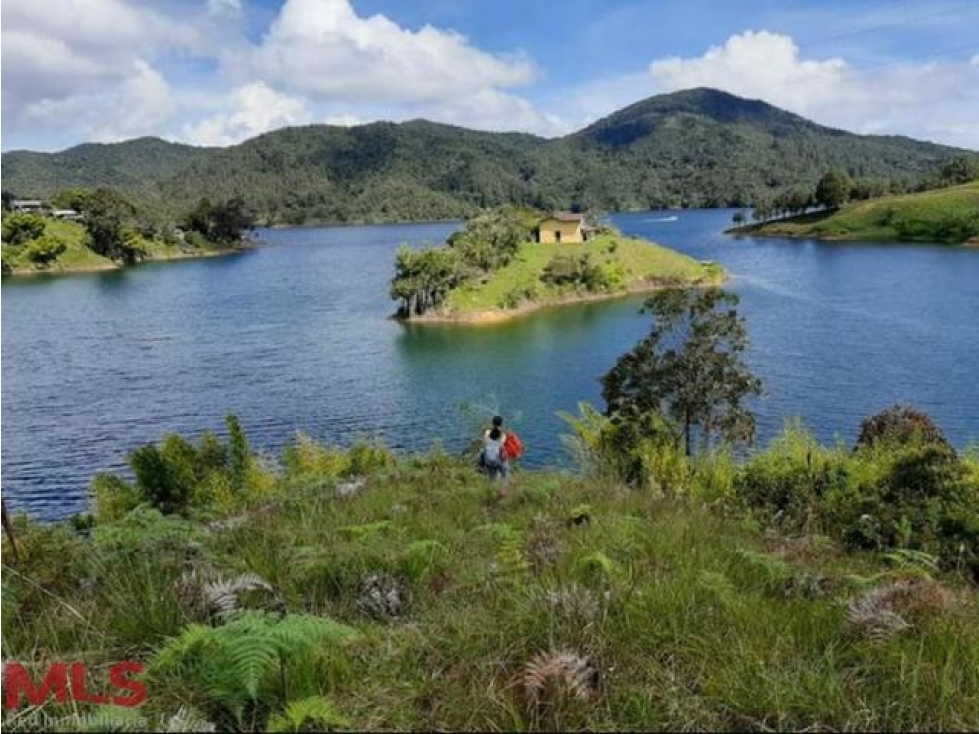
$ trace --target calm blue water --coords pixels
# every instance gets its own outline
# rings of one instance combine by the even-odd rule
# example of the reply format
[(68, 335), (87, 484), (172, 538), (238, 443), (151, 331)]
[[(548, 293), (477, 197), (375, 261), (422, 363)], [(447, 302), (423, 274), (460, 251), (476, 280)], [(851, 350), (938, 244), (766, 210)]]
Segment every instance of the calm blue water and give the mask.
[[(460, 448), (489, 414), (498, 410), (511, 417), (529, 446), (528, 463), (539, 465), (563, 462), (559, 410), (573, 410), (579, 400), (599, 401), (598, 379), (644, 332), (648, 322), (637, 314), (638, 299), (549, 310), (512, 324), (484, 328), (404, 327), (386, 318), (393, 309), (386, 292), (398, 244), (442, 242), (455, 224), (260, 231), (263, 247), (239, 256), (146, 266), (115, 273), (4, 282), (2, 302), (2, 482), (8, 504), (50, 519), (84, 509), (88, 479), (97, 471), (122, 467), (126, 452), (171, 430), (195, 436), (205, 429), (223, 429), (223, 415), (237, 412), (254, 443), (276, 453), (298, 428), (325, 442), (348, 442), (359, 435), (379, 435), (398, 449), (427, 448), (439, 436), (450, 449)], [(852, 439), (860, 418), (900, 399), (932, 413), (957, 445), (979, 438), (979, 251), (938, 247), (731, 239), (721, 234), (732, 213), (723, 211), (620, 214), (612, 218), (625, 232), (643, 235), (703, 259), (719, 260), (730, 271), (754, 340), (749, 361), (764, 380), (767, 394), (757, 405), (762, 440), (770, 438), (788, 417), (799, 416), (825, 440)], [(678, 222), (655, 221), (674, 213)]]

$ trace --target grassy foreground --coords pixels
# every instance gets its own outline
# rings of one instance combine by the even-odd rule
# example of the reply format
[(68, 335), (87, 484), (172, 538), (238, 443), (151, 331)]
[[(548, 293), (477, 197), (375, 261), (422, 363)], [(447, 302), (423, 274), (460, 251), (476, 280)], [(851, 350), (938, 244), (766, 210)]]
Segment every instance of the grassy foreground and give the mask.
[(810, 214), (738, 228), (732, 233), (748, 235), (802, 237), (883, 242), (921, 242), (959, 244), (979, 238), (979, 181), (958, 186), (902, 196), (892, 196), (850, 204), (835, 212)]
[[(42, 666), (50, 660), (85, 660), (95, 672), (122, 658), (145, 661), (148, 700), (136, 711), (101, 709), (118, 726), (206, 730), (206, 721), (223, 730), (405, 729), (420, 730), (975, 730), (979, 725), (979, 595), (962, 578), (943, 575), (914, 554), (848, 553), (825, 536), (782, 532), (775, 521), (742, 510), (730, 492), (737, 467), (723, 455), (697, 461), (686, 490), (678, 494), (628, 488), (612, 480), (561, 473), (517, 472), (507, 485), (490, 485), (468, 465), (439, 452), (399, 459), (372, 445), (330, 450), (301, 437), (279, 464), (266, 457), (230, 456), (241, 486), (210, 478), (197, 486), (185, 517), (132, 506), (123, 486), (104, 482), (97, 496), (95, 527), (19, 525), (20, 559), (14, 561), (5, 535), (3, 551), (3, 658)], [(95, 712), (91, 707), (48, 704), (43, 709), (6, 714), (5, 728), (29, 728), (32, 716)], [(784, 444), (767, 450), (759, 460), (783, 467), (791, 459)], [(188, 449), (171, 440), (172, 456)]]
[[(3, 245), (3, 259), (5, 266), (9, 266), (11, 275), (35, 275), (47, 273), (69, 273), (119, 269), (124, 265), (98, 254), (87, 246), (87, 236), (84, 226), (76, 222), (45, 219), (45, 233), (53, 236), (65, 243), (66, 249), (54, 262), (41, 268), (32, 263), (26, 255), (30, 242), (20, 246)], [(209, 256), (229, 253), (236, 249), (215, 244), (199, 239), (172, 244), (159, 240), (140, 237), (138, 241), (145, 253), (145, 261), (157, 261)]]
[[(626, 293), (653, 289), (664, 284), (718, 284), (723, 281), (723, 271), (718, 265), (701, 263), (693, 258), (643, 239), (612, 233), (601, 235), (584, 244), (524, 244), (511, 262), (480, 282), (468, 283), (453, 291), (442, 306), (432, 317), (436, 320), (447, 317), (462, 320), (479, 320), (518, 314), (544, 306), (612, 297)], [(601, 268), (608, 286), (597, 290), (587, 290), (571, 285), (558, 285), (545, 282), (540, 278), (555, 255), (576, 258), (590, 255), (590, 261)]]

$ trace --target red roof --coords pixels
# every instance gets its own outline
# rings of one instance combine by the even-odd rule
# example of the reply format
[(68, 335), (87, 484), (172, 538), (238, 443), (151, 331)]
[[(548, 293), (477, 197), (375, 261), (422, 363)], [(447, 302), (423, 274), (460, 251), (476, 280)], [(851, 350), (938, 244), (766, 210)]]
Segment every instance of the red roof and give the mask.
[(584, 221), (584, 215), (579, 213), (569, 212), (554, 212), (543, 221), (551, 220), (555, 220), (563, 222), (580, 222)]

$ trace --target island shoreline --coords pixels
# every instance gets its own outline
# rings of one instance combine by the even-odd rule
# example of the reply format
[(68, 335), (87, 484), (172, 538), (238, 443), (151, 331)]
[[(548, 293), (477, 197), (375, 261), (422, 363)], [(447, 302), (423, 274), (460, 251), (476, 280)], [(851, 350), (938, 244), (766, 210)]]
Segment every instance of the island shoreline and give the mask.
[[(621, 291), (572, 295), (558, 299), (541, 302), (525, 302), (512, 309), (485, 310), (481, 311), (454, 315), (434, 313), (410, 317), (405, 317), (394, 314), (390, 318), (406, 326), (417, 324), (428, 326), (493, 326), (518, 320), (545, 309), (624, 299), (633, 296), (651, 293), (676, 287), (678, 285), (659, 282), (634, 284)], [(726, 272), (723, 277), (715, 281), (683, 284), (683, 287), (700, 288), (718, 287), (730, 279)]]

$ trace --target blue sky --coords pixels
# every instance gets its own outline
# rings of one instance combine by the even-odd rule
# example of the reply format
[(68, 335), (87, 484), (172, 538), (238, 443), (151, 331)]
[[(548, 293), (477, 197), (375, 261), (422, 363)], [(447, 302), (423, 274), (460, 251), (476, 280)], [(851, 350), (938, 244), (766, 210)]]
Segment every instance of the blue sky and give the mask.
[(3, 148), (58, 149), (88, 140), (111, 141), (149, 134), (196, 144), (226, 145), (283, 125), (316, 123), (357, 124), (378, 119), (400, 120), (421, 117), (482, 129), (527, 131), (547, 136), (565, 134), (640, 98), (694, 86), (712, 86), (775, 104), (823, 123), (863, 133), (903, 134), (979, 150), (979, 0), (859, 0), (706, 2), (702, 0), (572, 0), (560, 3), (537, 0), (57, 0), (57, 5), (31, 0), (4, 0), (2, 7)]

